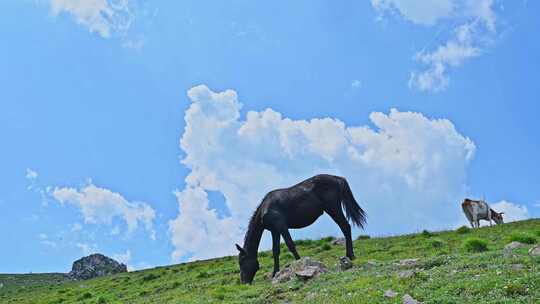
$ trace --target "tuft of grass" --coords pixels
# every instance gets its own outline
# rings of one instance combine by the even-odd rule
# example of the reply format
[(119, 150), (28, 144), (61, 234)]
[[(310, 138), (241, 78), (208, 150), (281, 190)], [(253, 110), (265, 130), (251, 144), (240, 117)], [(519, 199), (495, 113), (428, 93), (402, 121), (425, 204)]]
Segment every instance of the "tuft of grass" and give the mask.
[(98, 297), (97, 302), (97, 304), (106, 304), (107, 302), (107, 301), (103, 296), (99, 296), (101, 297)]
[(296, 240), (295, 243), (297, 246), (308, 246), (312, 245), (314, 241), (309, 239), (300, 239), (302, 240)]
[(461, 234), (466, 234), (470, 232), (471, 230), (472, 229), (466, 226), (462, 226), (460, 227), (456, 230), (456, 233)]
[(372, 238), (368, 235), (359, 235), (356, 240), (366, 240)]
[(424, 229), (421, 234), (424, 237), (428, 238), (434, 236), (434, 234), (433, 233), (429, 231)]
[(157, 275), (153, 273), (151, 273), (146, 275), (142, 278), (143, 282), (146, 282), (154, 280), (159, 278), (160, 276), (161, 275)]
[(527, 288), (521, 284), (517, 283), (510, 283), (502, 288), (504, 289), (506, 295), (512, 297), (519, 296), (523, 296), (527, 295)]
[(464, 241), (464, 247), (466, 251), (471, 252), (480, 252), (487, 251), (488, 249), (487, 245), (487, 241), (477, 238), (469, 238)]
[(333, 248), (332, 247), (330, 244), (326, 243), (324, 244), (319, 248), (323, 251), (327, 251)]
[(434, 239), (429, 242), (429, 243), (432, 248), (439, 248), (443, 247), (444, 243), (442, 240), (438, 239)]
[(513, 241), (515, 241), (526, 244), (535, 244), (536, 242), (536, 238), (533, 236), (528, 234), (522, 233), (512, 233), (510, 236), (510, 240)]
[(79, 298), (79, 300), (83, 300), (92, 298), (92, 294), (89, 292), (84, 292)]
[(321, 239), (321, 241), (326, 242), (330, 242), (334, 240), (334, 237), (330, 236), (326, 237), (325, 237)]

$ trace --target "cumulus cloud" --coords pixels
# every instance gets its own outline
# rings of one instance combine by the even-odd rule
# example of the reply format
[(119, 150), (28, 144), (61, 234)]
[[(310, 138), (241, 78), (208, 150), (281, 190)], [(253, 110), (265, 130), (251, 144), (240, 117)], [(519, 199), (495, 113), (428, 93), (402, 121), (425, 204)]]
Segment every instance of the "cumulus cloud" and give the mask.
[(26, 176), (25, 174), (26, 179), (30, 180), (34, 180), (38, 177), (38, 173), (35, 171), (29, 168), (27, 168), (26, 171)]
[(108, 189), (98, 187), (90, 182), (79, 189), (67, 187), (57, 187), (49, 193), (52, 197), (62, 204), (69, 203), (79, 208), (86, 223), (92, 223), (97, 224), (102, 223), (112, 225), (112, 220), (117, 217), (121, 219), (126, 223), (128, 232), (132, 232), (138, 227), (139, 223), (144, 225), (149, 232), (154, 236), (153, 225), (153, 221), (155, 217), (155, 211), (147, 203), (134, 201), (130, 202), (121, 195)]
[(449, 83), (449, 78), (447, 74), (448, 67), (455, 67), (460, 66), (465, 60), (481, 55), (481, 49), (473, 43), (473, 26), (468, 23), (457, 28), (455, 36), (444, 44), (438, 47), (435, 51), (430, 53), (423, 51), (416, 54), (415, 59), (429, 67), (421, 72), (412, 72), (409, 81), (409, 87), (418, 89), (422, 91), (429, 91), (436, 92), (446, 89)]
[(493, 0), (448, 0), (426, 1), (396, 0), (372, 0), (372, 6), (381, 14), (388, 12), (393, 12), (414, 23), (426, 26), (430, 26), (445, 21), (459, 24), (452, 31), (447, 41), (442, 43), (432, 51), (421, 50), (414, 56), (415, 60), (425, 66), (424, 70), (410, 72), (409, 87), (422, 91), (439, 92), (448, 87), (449, 83), (448, 71), (450, 67), (458, 67), (468, 59), (481, 55), (483, 49), (489, 45), (490, 38), (496, 31), (496, 15), (493, 9)]
[(50, 4), (51, 10), (54, 15), (58, 15), (62, 13), (66, 13), (72, 16), (78, 24), (86, 27), (91, 33), (95, 32), (104, 38), (108, 38), (115, 32), (125, 32), (129, 29), (134, 18), (131, 8), (133, 1), (127, 0), (50, 0)]
[[(292, 120), (273, 110), (249, 111), (244, 120), (240, 115), (241, 104), (233, 90), (215, 93), (203, 85), (188, 90), (188, 96), (192, 103), (185, 114), (185, 129), (179, 143), (186, 157), (181, 161), (190, 171), (184, 189), (175, 193), (179, 203), (179, 216), (169, 223), (174, 250), (173, 259), (196, 259), (234, 253), (234, 243), (242, 239), (248, 219), (265, 194), (272, 189), (289, 186), (318, 173), (338, 174), (347, 178), (357, 199), (369, 214), (368, 231), (377, 234), (408, 232), (426, 228), (445, 228), (457, 220), (461, 213), (460, 202), (465, 192), (466, 166), (476, 152), (474, 142), (459, 133), (448, 119), (429, 119), (420, 113), (402, 112), (392, 108), (389, 113), (374, 112), (369, 116), (373, 126), (348, 126), (342, 121), (332, 118), (316, 118), (309, 120)], [(295, 236), (310, 237), (339, 233), (339, 228), (326, 216), (312, 227), (295, 232)], [(209, 207), (208, 190), (222, 193), (230, 216), (218, 216), (217, 211)]]

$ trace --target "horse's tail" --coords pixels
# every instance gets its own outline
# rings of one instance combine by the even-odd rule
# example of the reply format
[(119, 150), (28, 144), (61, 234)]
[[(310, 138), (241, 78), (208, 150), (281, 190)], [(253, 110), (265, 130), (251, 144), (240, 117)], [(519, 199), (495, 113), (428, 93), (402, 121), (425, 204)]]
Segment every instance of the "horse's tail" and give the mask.
[(347, 181), (343, 178), (341, 181), (341, 186), (342, 196), (341, 201), (346, 213), (347, 219), (357, 226), (364, 228), (364, 225), (366, 222), (367, 215), (363, 209), (359, 206), (354, 197)]

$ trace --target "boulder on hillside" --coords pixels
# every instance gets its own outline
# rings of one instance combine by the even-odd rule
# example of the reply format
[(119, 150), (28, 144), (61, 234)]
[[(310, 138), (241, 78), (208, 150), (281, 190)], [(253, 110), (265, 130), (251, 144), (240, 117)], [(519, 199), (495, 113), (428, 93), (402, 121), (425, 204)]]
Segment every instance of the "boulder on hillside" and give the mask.
[(522, 243), (517, 241), (513, 241), (513, 242), (507, 244), (504, 248), (506, 251), (510, 251), (515, 249), (518, 248), (523, 247), (526, 245)]
[(276, 273), (275, 277), (272, 279), (272, 283), (275, 284), (290, 281), (296, 277), (301, 280), (305, 281), (318, 276), (322, 273), (324, 273), (328, 271), (325, 265), (320, 262), (310, 258), (311, 257), (305, 257), (298, 260), (294, 261), (283, 268), (283, 269)]
[(535, 245), (537, 246), (532, 247), (528, 252), (530, 256), (535, 257), (540, 256), (540, 245)]
[(104, 255), (100, 254), (92, 254), (82, 258), (74, 262), (71, 270), (68, 275), (71, 279), (78, 280), (84, 280), (119, 273), (127, 272), (127, 266), (112, 259)]
[(331, 243), (333, 245), (345, 246), (346, 242), (345, 238), (334, 238)]

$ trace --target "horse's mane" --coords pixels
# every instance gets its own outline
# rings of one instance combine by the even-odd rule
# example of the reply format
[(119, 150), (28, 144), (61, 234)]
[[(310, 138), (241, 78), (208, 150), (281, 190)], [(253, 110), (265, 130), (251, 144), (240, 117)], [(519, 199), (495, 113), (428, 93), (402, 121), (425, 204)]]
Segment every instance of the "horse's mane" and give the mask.
[(244, 247), (247, 242), (251, 231), (252, 232), (255, 229), (258, 224), (258, 221), (261, 208), (262, 204), (262, 202), (261, 202), (256, 209), (252, 215), (249, 222), (247, 231), (246, 232), (244, 240)]

